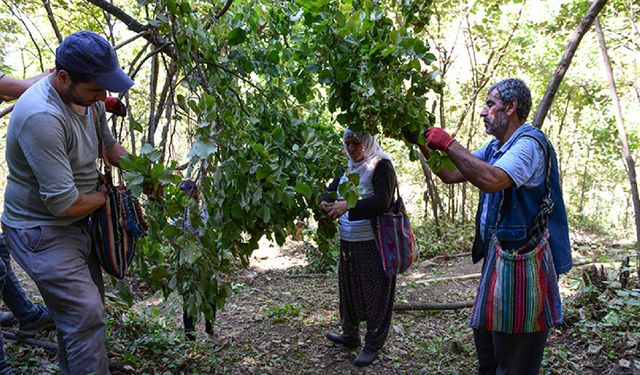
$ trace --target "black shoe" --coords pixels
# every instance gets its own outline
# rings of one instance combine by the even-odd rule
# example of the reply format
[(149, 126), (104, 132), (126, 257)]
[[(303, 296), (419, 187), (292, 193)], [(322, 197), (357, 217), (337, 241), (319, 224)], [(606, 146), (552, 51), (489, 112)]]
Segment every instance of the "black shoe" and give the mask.
[(376, 358), (378, 354), (378, 351), (371, 349), (366, 346), (365, 346), (355, 359), (353, 363), (355, 367), (364, 367), (369, 365), (373, 363)]
[(0, 312), (0, 326), (5, 327), (11, 327), (16, 325), (17, 324), (17, 320), (11, 312)]
[(355, 348), (359, 347), (361, 343), (359, 337), (355, 337), (345, 336), (344, 334), (328, 333), (325, 336), (328, 340), (334, 343), (342, 345), (348, 348)]
[(55, 327), (55, 323), (49, 311), (46, 307), (39, 305), (40, 313), (37, 318), (29, 322), (23, 324), (19, 324), (18, 330), (16, 331), (16, 335), (23, 338), (31, 338), (35, 337), (38, 332), (44, 330), (50, 329)]

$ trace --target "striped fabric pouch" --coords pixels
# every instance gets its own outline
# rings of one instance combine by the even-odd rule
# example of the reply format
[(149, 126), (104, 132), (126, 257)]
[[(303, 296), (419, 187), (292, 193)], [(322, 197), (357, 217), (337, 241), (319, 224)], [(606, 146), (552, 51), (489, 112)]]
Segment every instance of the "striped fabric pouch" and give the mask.
[(502, 249), (497, 238), (493, 237), (490, 246), (492, 256), (488, 256), (485, 262), (477, 294), (472, 311), (471, 326), (477, 329), (515, 334), (543, 331), (563, 322), (561, 302), (553, 260), (548, 241), (548, 230), (543, 235), (533, 248), (528, 247), (526, 254), (519, 251), (506, 251)]

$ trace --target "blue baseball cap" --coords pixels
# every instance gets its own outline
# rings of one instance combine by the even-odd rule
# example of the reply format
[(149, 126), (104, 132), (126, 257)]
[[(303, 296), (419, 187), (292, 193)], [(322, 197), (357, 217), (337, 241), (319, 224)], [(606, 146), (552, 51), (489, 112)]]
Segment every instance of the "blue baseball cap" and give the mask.
[(88, 75), (96, 84), (109, 91), (114, 92), (123, 92), (129, 89), (134, 83), (131, 79), (119, 66), (116, 56), (115, 51), (105, 38), (91, 31), (79, 31), (66, 37), (56, 49), (56, 62), (63, 67), (72, 72)]

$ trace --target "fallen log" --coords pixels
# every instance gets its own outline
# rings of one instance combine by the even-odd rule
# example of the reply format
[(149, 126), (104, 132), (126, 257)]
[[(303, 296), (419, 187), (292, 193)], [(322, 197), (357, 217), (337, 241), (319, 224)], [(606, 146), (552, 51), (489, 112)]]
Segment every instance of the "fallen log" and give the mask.
[[(46, 350), (53, 352), (57, 352), (58, 348), (57, 343), (38, 339), (32, 338), (26, 338), (18, 336), (12, 332), (1, 330), (2, 333), (5, 339), (12, 340), (21, 343), (43, 348)], [(109, 368), (112, 370), (116, 370), (125, 371), (129, 370), (126, 365), (122, 362), (115, 360), (109, 360)]]
[(50, 351), (57, 351), (57, 344), (52, 342), (47, 341), (33, 338), (26, 338), (18, 336), (15, 333), (2, 330), (2, 335), (3, 333), (5, 339), (7, 339), (34, 346), (40, 347)]
[(472, 252), (466, 252), (462, 253), (450, 254), (439, 255), (425, 260), (428, 261), (438, 260), (442, 259), (447, 260), (452, 258), (456, 258), (470, 256)]
[(331, 273), (299, 273), (297, 274), (289, 274), (284, 276), (287, 278), (294, 278), (292, 279), (301, 278), (322, 278), (337, 277), (337, 274)]
[(400, 311), (423, 310), (454, 310), (472, 307), (473, 305), (473, 301), (465, 301), (461, 302), (456, 302), (440, 304), (436, 303), (417, 303), (395, 304), (393, 308), (394, 311)]
[(436, 278), (421, 280), (416, 280), (415, 282), (423, 284), (435, 283), (439, 282), (457, 280), (463, 280), (480, 278), (481, 274), (482, 273), (475, 273), (473, 274), (460, 275), (437, 278)]

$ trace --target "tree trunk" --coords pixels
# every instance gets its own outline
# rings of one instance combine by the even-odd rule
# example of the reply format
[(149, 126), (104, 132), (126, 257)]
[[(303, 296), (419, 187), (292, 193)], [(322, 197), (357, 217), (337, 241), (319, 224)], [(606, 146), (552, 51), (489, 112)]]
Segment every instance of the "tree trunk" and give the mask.
[(148, 130), (148, 134), (146, 142), (152, 145), (155, 145), (155, 138), (156, 112), (160, 113), (158, 112), (162, 109), (156, 107), (156, 97), (158, 81), (159, 67), (158, 55), (156, 53), (151, 59), (151, 71), (149, 97), (149, 111)]
[[(438, 203), (440, 199), (436, 184), (435, 184), (433, 179), (431, 170), (428, 165), (424, 156), (420, 152), (420, 159), (421, 165), (427, 186), (427, 190), (431, 204), (432, 209), (434, 217), (434, 223), (439, 234), (440, 232)], [(426, 199), (425, 204), (426, 206)]]
[(567, 70), (583, 36), (587, 32), (594, 20), (605, 4), (607, 0), (594, 0), (589, 9), (571, 38), (556, 69), (556, 70), (549, 82), (547, 88), (536, 113), (533, 125), (538, 128), (541, 128), (545, 118), (550, 108), (556, 94), (559, 86)]
[(611, 94), (614, 110), (617, 128), (627, 169), (628, 176), (631, 187), (631, 191), (635, 217), (636, 233), (636, 249), (637, 263), (636, 261), (637, 272), (640, 278), (640, 200), (636, 177), (635, 163), (633, 157), (630, 152), (624, 123), (618, 95), (611, 65), (602, 29), (599, 21), (596, 17), (595, 24), (606, 74)]
[[(587, 187), (588, 167), (589, 163), (585, 162), (583, 170), (581, 185), (581, 189), (579, 202), (578, 211), (580, 215), (584, 217), (584, 213), (585, 197)], [(588, 161), (590, 156), (592, 143), (590, 142), (587, 148), (587, 152), (586, 159)]]

